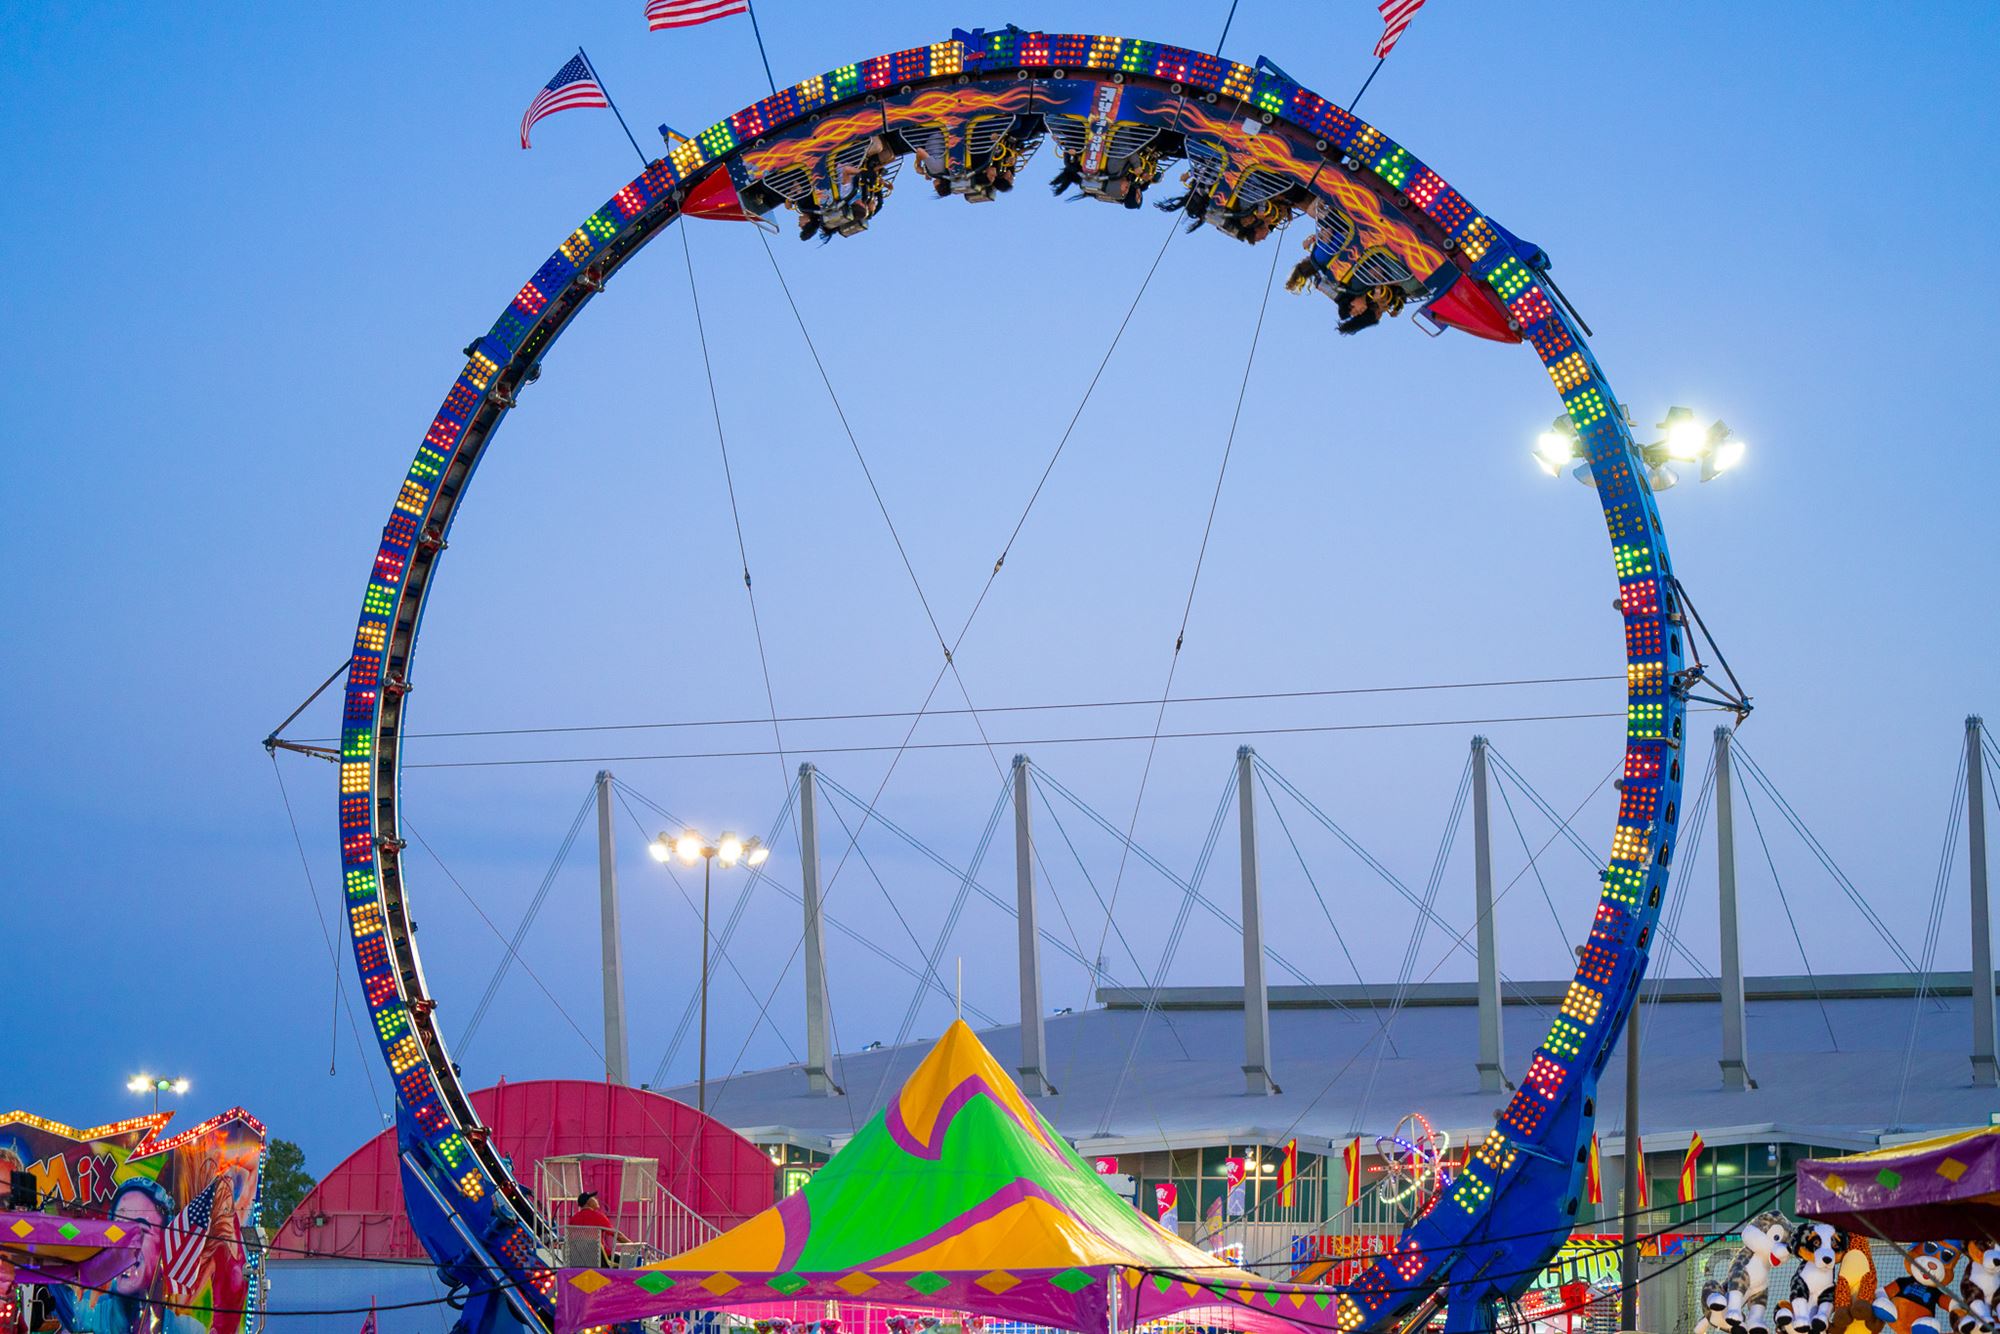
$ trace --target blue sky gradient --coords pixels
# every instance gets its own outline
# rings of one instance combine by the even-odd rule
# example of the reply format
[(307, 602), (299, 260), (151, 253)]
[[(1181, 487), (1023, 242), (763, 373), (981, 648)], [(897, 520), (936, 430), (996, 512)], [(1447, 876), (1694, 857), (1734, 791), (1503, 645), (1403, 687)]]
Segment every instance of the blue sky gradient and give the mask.
[[(747, 23), (650, 36), (631, 1), (582, 5), (262, 7), (13, 6), (0, 16), (13, 128), (0, 144), (9, 498), (5, 808), (8, 933), (34, 984), (0, 1102), (93, 1124), (128, 1112), (135, 1068), (192, 1077), (191, 1114), (245, 1103), (325, 1167), (378, 1125), (387, 1084), (338, 1019), (325, 940), (338, 870), (330, 767), (281, 758), (319, 898), (313, 903), (261, 738), (345, 653), (376, 532), (459, 355), (560, 238), (634, 172), (633, 153), (607, 112), (561, 114), (518, 149), (520, 108), (581, 42), (642, 137), (662, 119), (697, 130), (765, 91)], [(1979, 257), (1996, 204), (1993, 6), (1433, 4), (1422, 13), (1359, 108), (1496, 218), (1547, 247), (1612, 379), (1643, 423), (1677, 402), (1729, 420), (1753, 445), (1741, 472), (1661, 501), (1680, 572), (1760, 705), (1741, 739), (1913, 953), (1920, 947), (1965, 713), (2000, 714), (1988, 353), (2000, 330)], [(1325, 302), (1272, 296), (1174, 688), (1214, 694), (1618, 673), (1612, 575), (1592, 498), (1534, 469), (1525, 450), (1559, 406), (1527, 352), (1398, 326), (1337, 340)], [(631, 264), (559, 347), (501, 436), (453, 536), (416, 674), (418, 731), (761, 717), (766, 710), (678, 235)], [(969, 608), (1170, 224), (1160, 215), (1049, 200), (1039, 159), (1004, 203), (981, 209), (903, 189), (863, 239), (774, 246), (932, 608), (950, 626)], [(1207, 231), (1176, 239), (958, 658), (975, 706), (1158, 697), (1272, 257)], [(792, 715), (915, 708), (938, 665), (926, 618), (752, 231), (705, 222), (687, 229), (780, 711)], [(1421, 890), (1475, 729), (1603, 848), (1618, 719), (1262, 735), (1268, 729), (1619, 710), (1620, 687), (1569, 686), (1172, 707), (1165, 728), (1226, 734), (1160, 743), (1137, 822), (1139, 840), (1182, 875), (1194, 864), (1238, 741), (1247, 739), (1408, 884)], [(765, 748), (768, 725), (420, 742), (411, 762), (582, 757), (548, 766), (411, 769), (408, 818), (502, 933), (520, 920), (603, 757)], [(991, 745), (908, 753), (885, 788), (884, 813), (960, 865), (972, 856), (1010, 755), (1022, 749), (1121, 828), (1132, 815), (1146, 745), (1025, 743), (1151, 730), (1149, 708), (987, 717)], [(1225, 3), (1102, 3), (954, 14), (909, 0), (829, 7), (765, 0), (764, 31), (781, 82), (980, 23), (1107, 31), (1212, 46)], [(1330, 920), (1369, 981), (1393, 982), (1414, 915), (1329, 835), (1288, 807), (1312, 883), (1268, 822), (1263, 849), (1275, 935), (1317, 981), (1353, 980)], [(1889, 968), (1894, 957), (1765, 804), (1770, 857), (1740, 828), (1750, 969), (1799, 972), (1787, 907), (1815, 971)], [(1551, 827), (1516, 795), (1494, 811), (1505, 967), (1522, 978), (1562, 973), (1596, 896), (1591, 866), (1559, 844), (1521, 876)], [(801, 1042), (796, 908), (767, 890), (749, 904), (717, 989), (716, 1069), (773, 1065)], [(632, 824), (621, 826), (635, 1077), (650, 1079), (687, 1003), (699, 940), (685, 894), (642, 857)], [(1367, 74), (1377, 17), (1364, 0), (1243, 0), (1227, 44), (1344, 101)], [(958, 884), (875, 829), (830, 892), (831, 912), (911, 961), (929, 950)], [(761, 831), (783, 803), (788, 763), (765, 756), (612, 762), (628, 785), (700, 825)], [(518, 970), (461, 1060), (473, 1083), (600, 1069), (564, 1015)], [(524, 954), (585, 1036), (598, 1036), (595, 881), (586, 826)], [(478, 912), (420, 855), (411, 898), (447, 1033), (461, 1033), (501, 951)], [(1113, 841), (1059, 807), (1076, 859), (1044, 823), (1049, 925), (1092, 954), (1119, 859)], [(842, 1044), (899, 1036), (909, 979), (836, 937), (830, 971)], [(1106, 966), (1123, 983), (1157, 967), (1180, 891), (1135, 861), (1124, 872)], [(882, 781), (898, 721), (791, 724), (786, 747), (865, 796)], [(975, 899), (942, 957), (964, 956), (968, 998), (997, 1015), (1015, 1006), (1011, 924)], [(1237, 941), (1200, 918), (1167, 973), (1177, 983), (1233, 980)], [(1713, 868), (1693, 872), (1682, 936), (1713, 966)], [(1438, 910), (1470, 924), (1469, 838), (1449, 858)], [(1962, 843), (1938, 965), (1966, 966)], [(1085, 970), (1050, 957), (1047, 1004), (1085, 1004)], [(1225, 829), (1207, 890), (1233, 898), (1234, 833)], [(925, 722), (918, 742), (980, 741), (964, 716)], [(1467, 975), (1434, 930), (1416, 975)], [(1007, 893), (1012, 855), (1003, 830), (980, 879)], [(949, 1006), (929, 1002), (910, 1035), (935, 1035)], [(294, 734), (332, 731), (329, 699)], [(769, 869), (797, 884), (788, 839)], [(693, 1078), (691, 1041), (665, 1073)]]

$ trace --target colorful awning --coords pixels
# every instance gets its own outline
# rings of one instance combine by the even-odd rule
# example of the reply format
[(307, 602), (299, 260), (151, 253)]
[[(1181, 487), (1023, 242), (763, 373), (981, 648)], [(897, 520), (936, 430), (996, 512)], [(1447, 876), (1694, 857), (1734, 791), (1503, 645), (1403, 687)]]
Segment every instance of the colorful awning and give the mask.
[(559, 1334), (664, 1314), (794, 1300), (854, 1301), (945, 1309), (1101, 1334), (1107, 1329), (1115, 1283), (1120, 1325), (1201, 1309), (1225, 1308), (1202, 1322), (1276, 1334), (1331, 1328), (1339, 1296), (1329, 1290), (1270, 1283), (1221, 1262), (1140, 1213), (1112, 1191), (1043, 1119), (965, 1024), (956, 1021), (939, 1040), (893, 1100), (794, 1195), (700, 1247), (641, 1270), (562, 1270), (557, 1291)]
[(1893, 1240), (2000, 1238), (2000, 1125), (1833, 1159), (1803, 1161), (1797, 1167), (1797, 1202), (1801, 1214)]

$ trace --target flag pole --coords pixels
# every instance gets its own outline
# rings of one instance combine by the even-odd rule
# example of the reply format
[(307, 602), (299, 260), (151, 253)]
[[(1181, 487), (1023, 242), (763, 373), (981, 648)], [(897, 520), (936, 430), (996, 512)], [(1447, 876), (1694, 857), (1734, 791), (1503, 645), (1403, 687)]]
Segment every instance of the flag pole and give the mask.
[(774, 96), (777, 91), (775, 81), (761, 34), (761, 30), (757, 17), (753, 0), (745, 0), (745, 7), (752, 24), (753, 32), (762, 62), (765, 69), (770, 90)]
[(1361, 97), (1367, 90), (1386, 61), (1386, 55), (1378, 58), (1377, 63), (1351, 101), (1348, 109), (1350, 113)]
[(640, 147), (615, 103), (610, 97), (607, 87), (583, 48), (579, 45), (578, 54), (585, 63), (598, 87), (604, 94), (607, 103), (642, 163), (642, 167), (649, 166), (651, 161)]

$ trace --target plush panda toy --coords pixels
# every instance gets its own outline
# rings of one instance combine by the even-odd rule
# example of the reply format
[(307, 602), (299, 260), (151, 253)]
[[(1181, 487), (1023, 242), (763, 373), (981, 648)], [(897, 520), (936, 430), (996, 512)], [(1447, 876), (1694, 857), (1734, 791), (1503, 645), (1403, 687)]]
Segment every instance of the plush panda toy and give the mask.
[(1959, 1334), (1996, 1334), (2000, 1329), (2000, 1244), (1976, 1241), (1968, 1241), (1965, 1252), (1966, 1272), (1960, 1284), (1962, 1307), (1957, 1328)]
[(1768, 1301), (1770, 1279), (1773, 1269), (1784, 1261), (1790, 1244), (1792, 1225), (1782, 1212), (1767, 1211), (1754, 1216), (1742, 1231), (1742, 1244), (1720, 1281), (1711, 1278), (1703, 1284), (1704, 1319), (1696, 1326), (1697, 1332), (1706, 1330), (1729, 1331), (1733, 1334), (1769, 1334)]

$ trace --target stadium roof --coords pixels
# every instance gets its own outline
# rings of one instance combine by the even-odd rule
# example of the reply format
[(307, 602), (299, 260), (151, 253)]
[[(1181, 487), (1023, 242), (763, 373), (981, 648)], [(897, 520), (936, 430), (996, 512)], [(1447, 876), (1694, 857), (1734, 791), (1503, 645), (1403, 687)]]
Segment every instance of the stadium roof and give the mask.
[[(1237, 988), (1164, 988), (1149, 1014), (1143, 989), (1100, 991), (1101, 1008), (1048, 1018), (1046, 1072), (1058, 1093), (1033, 1099), (1039, 1111), (1085, 1153), (1139, 1152), (1227, 1143), (1275, 1145), (1295, 1136), (1310, 1150), (1359, 1134), (1385, 1133), (1406, 1111), (1421, 1110), (1439, 1127), (1483, 1134), (1506, 1095), (1480, 1093), (1475, 1065), (1477, 1015), (1470, 983), (1411, 986), (1397, 1011), (1391, 987), (1273, 987), (1271, 1025), (1276, 1096), (1244, 1094), (1241, 994)], [(1912, 975), (1880, 974), (1748, 979), (1748, 1065), (1757, 1089), (1726, 1092), (1719, 1069), (1720, 1017), (1714, 982), (1670, 980), (1645, 1019), (1641, 1130), (1653, 1150), (1679, 1149), (1697, 1129), (1710, 1145), (1783, 1140), (1838, 1149), (1873, 1148), (1882, 1134), (1984, 1125), (1996, 1106), (1993, 1091), (1971, 1083), (1969, 974), (1934, 974), (1920, 1008)], [(935, 1039), (929, 1035), (906, 1045), (843, 1054), (833, 1062), (844, 1096), (813, 1096), (798, 1065), (710, 1080), (710, 1114), (754, 1138), (830, 1147), (845, 1141), (900, 1085)], [(1504, 1011), (1506, 1070), (1518, 1075), (1547, 1028), (1563, 983), (1509, 983)], [(1600, 1132), (1607, 1152), (1617, 1152), (1624, 1123), (1622, 1064), (1615, 1055), (1600, 1089)], [(1004, 1025), (979, 1034), (1004, 1065), (1018, 1053), (1018, 1027)], [(1371, 1041), (1390, 1019), (1391, 1050)]]

